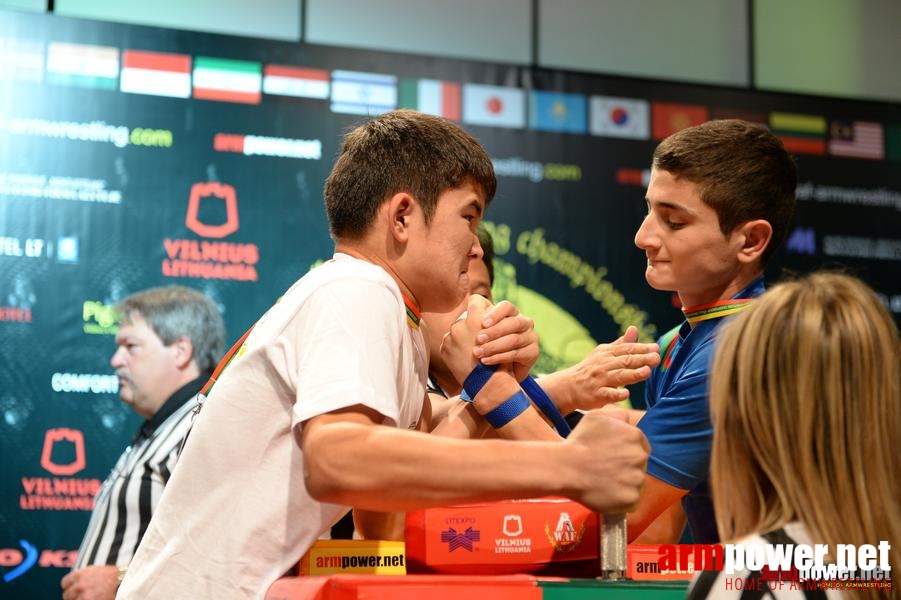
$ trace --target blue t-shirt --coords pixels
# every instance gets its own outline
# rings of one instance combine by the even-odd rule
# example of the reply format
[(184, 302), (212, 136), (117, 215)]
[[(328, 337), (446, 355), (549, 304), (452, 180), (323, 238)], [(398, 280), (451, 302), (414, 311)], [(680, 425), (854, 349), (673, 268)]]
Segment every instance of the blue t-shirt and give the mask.
[[(647, 410), (638, 425), (647, 438), (652, 448), (647, 470), (650, 475), (670, 485), (689, 491), (682, 502), (695, 543), (717, 543), (718, 537), (708, 483), (712, 436), (708, 398), (708, 375), (715, 344), (715, 332), (726, 316), (714, 317), (696, 322), (693, 327), (687, 320), (681, 325), (663, 362), (653, 370), (645, 389)], [(736, 295), (732, 299), (754, 298), (765, 291), (762, 275)]]

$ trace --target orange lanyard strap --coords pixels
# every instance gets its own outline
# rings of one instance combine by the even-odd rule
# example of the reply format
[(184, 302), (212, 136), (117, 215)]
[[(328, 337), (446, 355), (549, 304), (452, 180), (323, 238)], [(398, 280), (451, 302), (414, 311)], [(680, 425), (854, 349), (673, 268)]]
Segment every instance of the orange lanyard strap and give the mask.
[(235, 357), (249, 335), (253, 328), (253, 324), (235, 343), (220, 361), (209, 379), (201, 390), (201, 394), (207, 397), (221, 374)]
[[(213, 373), (200, 392), (200, 393), (207, 397), (221, 374), (236, 356), (246, 340), (253, 328), (253, 324), (234, 344), (218, 364)], [(414, 329), (418, 329), (421, 319), (421, 313), (414, 303), (404, 295), (403, 298), (406, 308), (406, 312), (408, 324)]]
[(406, 312), (408, 323), (413, 329), (419, 329), (421, 318), (421, 312), (412, 300), (407, 297), (406, 295), (402, 294), (403, 300), (406, 308)]

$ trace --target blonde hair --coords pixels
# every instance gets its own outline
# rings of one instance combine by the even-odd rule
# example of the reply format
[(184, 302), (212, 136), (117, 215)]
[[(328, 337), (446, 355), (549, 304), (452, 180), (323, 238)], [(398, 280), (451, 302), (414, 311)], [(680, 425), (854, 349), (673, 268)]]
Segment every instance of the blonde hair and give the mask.
[(725, 542), (756, 532), (767, 533), (795, 519), (804, 523), (816, 543), (826, 543), (833, 553), (839, 544), (875, 544), (884, 539), (891, 543), (890, 565), (901, 568), (897, 543), (901, 543), (901, 372), (901, 343), (894, 320), (871, 289), (853, 277), (835, 273), (818, 273), (773, 288), (721, 329), (710, 381), (710, 404), (714, 430), (711, 466), (711, 482), (718, 529)]

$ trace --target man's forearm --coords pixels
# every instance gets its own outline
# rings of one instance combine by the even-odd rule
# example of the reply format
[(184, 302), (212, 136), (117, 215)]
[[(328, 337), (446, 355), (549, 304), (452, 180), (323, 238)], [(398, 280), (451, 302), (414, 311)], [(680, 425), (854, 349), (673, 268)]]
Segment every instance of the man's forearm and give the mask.
[(563, 445), (552, 442), (511, 443), (503, 440), (482, 440), (475, 442), (421, 434), (397, 429), (342, 422), (313, 427), (304, 437), (307, 488), (316, 499), (377, 511), (396, 511), (465, 502), (516, 497), (524, 498), (563, 493), (568, 481), (578, 478), (578, 473), (570, 472)]
[(434, 434), (450, 437), (479, 439), (486, 436), (514, 440), (534, 440), (557, 441), (561, 439), (541, 415), (536, 407), (531, 405), (518, 416), (499, 429), (492, 429), (483, 415), (498, 407), (514, 394), (522, 391), (519, 385), (508, 370), (499, 369), (486, 383), (472, 403), (465, 403), (461, 401), (450, 409), (443, 417), (442, 422), (433, 430)]

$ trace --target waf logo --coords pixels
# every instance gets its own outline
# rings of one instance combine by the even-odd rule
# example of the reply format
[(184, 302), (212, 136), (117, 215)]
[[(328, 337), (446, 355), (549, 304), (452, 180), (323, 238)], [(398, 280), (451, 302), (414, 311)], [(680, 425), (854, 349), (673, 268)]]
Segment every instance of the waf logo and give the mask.
[(469, 552), (473, 552), (473, 542), (479, 542), (481, 536), (480, 531), (469, 527), (460, 533), (452, 527), (447, 530), (441, 532), (441, 541), (449, 544), (449, 552), (452, 552), (459, 548), (461, 548)]
[[(84, 469), (86, 464), (83, 433), (79, 430), (64, 428), (51, 429), (46, 431), (41, 457), (41, 466), (50, 473), (61, 476), (72, 475)], [(72, 457), (68, 462), (55, 462), (64, 456)]]
[[(255, 244), (218, 241), (237, 232), (240, 226), (238, 199), (234, 186), (218, 182), (200, 182), (192, 185), (188, 198), (185, 225), (191, 231), (204, 239), (164, 239), (166, 257), (162, 264), (162, 275), (169, 277), (257, 281), (258, 275), (254, 265), (259, 261), (259, 249)], [(213, 219), (212, 215), (224, 215), (224, 218)]]
[(555, 529), (552, 531), (549, 524), (545, 524), (545, 532), (548, 539), (556, 551), (567, 553), (573, 551), (580, 545), (585, 532), (585, 526), (584, 522), (577, 530), (572, 520), (567, 512), (561, 512)]

